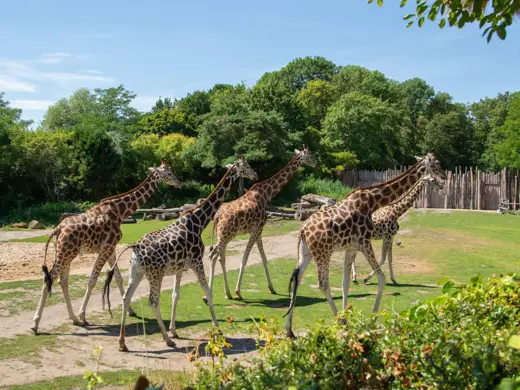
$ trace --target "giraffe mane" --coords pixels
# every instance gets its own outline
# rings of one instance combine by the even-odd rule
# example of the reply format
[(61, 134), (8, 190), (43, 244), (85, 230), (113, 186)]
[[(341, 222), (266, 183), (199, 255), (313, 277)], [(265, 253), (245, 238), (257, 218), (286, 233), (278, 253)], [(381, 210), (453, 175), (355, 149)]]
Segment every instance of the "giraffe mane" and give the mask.
[(393, 202), (384, 207), (387, 207), (393, 205), (400, 202), (405, 198), (418, 186), (423, 184), (423, 180), (418, 180), (409, 190), (396, 200)]
[(354, 193), (363, 190), (368, 190), (377, 188), (381, 186), (382, 185), (388, 185), (400, 180), (409, 174), (411, 170), (415, 169), (416, 167), (424, 161), (424, 158), (418, 161), (406, 171), (390, 180), (383, 183), (372, 185), (370, 186), (358, 187), (350, 192), (343, 198), (345, 199)]
[(285, 168), (291, 164), (297, 157), (299, 157), (302, 152), (303, 151), (299, 151), (301, 152), (293, 156), (289, 162), (275, 174), (272, 176), (260, 182), (255, 183), (250, 189), (250, 190), (254, 190), (255, 188), (256, 187), (270, 180), (274, 179), (278, 176), (282, 174), (280, 173), (285, 170)]
[(152, 173), (148, 175), (146, 179), (142, 181), (139, 185), (132, 189), (123, 193), (111, 196), (103, 199), (96, 204), (99, 205), (106, 201), (111, 200), (122, 197), (131, 193), (137, 190), (145, 185), (145, 184), (148, 180), (153, 174), (154, 173)]
[(180, 214), (179, 217), (189, 214), (193, 213), (196, 210), (201, 208), (204, 204), (208, 202), (208, 200), (220, 187), (223, 182), (229, 175), (232, 169), (235, 168), (235, 164), (232, 164), (234, 165), (230, 168), (228, 170), (221, 179), (215, 187), (213, 191), (206, 197), (204, 201), (199, 204), (198, 206), (188, 210)]

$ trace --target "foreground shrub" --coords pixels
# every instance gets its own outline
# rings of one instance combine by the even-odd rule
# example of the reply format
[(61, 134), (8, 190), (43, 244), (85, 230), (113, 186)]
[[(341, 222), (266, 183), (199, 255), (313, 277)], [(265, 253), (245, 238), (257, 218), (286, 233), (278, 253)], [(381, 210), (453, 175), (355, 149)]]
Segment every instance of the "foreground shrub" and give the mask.
[(518, 389), (520, 380), (520, 277), (516, 275), (493, 277), (484, 282), (480, 276), (473, 277), (468, 284), (456, 285), (450, 281), (444, 284), (442, 294), (399, 314), (394, 312), (382, 313), (383, 321), (375, 323), (350, 307), (343, 315), (347, 322), (346, 326), (325, 326), (321, 324), (294, 341), (286, 340), (277, 324), (264, 321), (255, 326), (261, 346), (260, 356), (247, 365), (237, 362), (227, 365), (206, 365), (201, 363), (191, 386), (198, 389), (331, 389), (386, 388), (485, 389), (493, 388)]

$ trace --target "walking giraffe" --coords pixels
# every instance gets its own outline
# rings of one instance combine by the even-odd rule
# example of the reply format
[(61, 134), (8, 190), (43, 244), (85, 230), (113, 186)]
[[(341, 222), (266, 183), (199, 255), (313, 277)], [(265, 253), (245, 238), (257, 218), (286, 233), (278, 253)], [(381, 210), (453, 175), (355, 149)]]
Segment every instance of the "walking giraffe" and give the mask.
[(249, 233), (250, 237), (244, 252), (241, 264), (235, 292), (238, 298), (242, 299), (240, 292), (241, 282), (251, 249), (256, 244), (260, 253), (268, 284), (269, 293), (276, 294), (273, 287), (269, 273), (261, 236), (264, 226), (267, 220), (267, 205), (283, 188), (303, 163), (315, 168), (317, 167), (313, 156), (308, 147), (304, 146), (302, 151), (295, 149), (295, 154), (288, 164), (272, 177), (254, 185), (241, 197), (228, 203), (222, 204), (215, 217), (213, 231), (217, 233), (217, 244), (210, 248), (210, 259), (211, 265), (209, 287), (212, 292), (216, 261), (220, 260), (223, 272), (225, 290), (225, 294), (228, 299), (232, 299), (228, 284), (225, 263), (225, 251), (228, 243), (239, 234)]
[[(135, 243), (124, 249), (132, 248), (133, 252), (131, 257), (129, 275), (129, 283), (123, 297), (123, 306), (119, 342), (121, 351), (128, 352), (125, 342), (125, 334), (126, 312), (132, 297), (143, 276), (147, 278), (150, 286), (149, 303), (155, 315), (164, 340), (168, 346), (174, 347), (175, 344), (167, 333), (161, 316), (159, 302), (162, 281), (165, 275), (175, 275), (175, 279), (172, 297), (172, 310), (170, 326), (171, 337), (178, 338), (175, 325), (176, 309), (179, 298), (179, 290), (183, 273), (189, 269), (193, 270), (206, 295), (212, 319), (213, 325), (218, 326), (212, 300), (212, 295), (206, 280), (203, 263), (204, 247), (201, 235), (215, 214), (229, 192), (232, 184), (237, 178), (242, 177), (257, 181), (257, 175), (242, 156), (232, 165), (227, 165), (228, 170), (211, 194), (197, 207), (186, 212), (176, 221), (165, 228), (146, 234)], [(110, 310), (109, 289), (114, 270), (118, 268), (114, 265), (108, 274), (103, 293), (103, 299), (107, 299)]]
[[(390, 204), (375, 211), (372, 216), (373, 226), (372, 240), (383, 240), (381, 259), (379, 264), (380, 268), (385, 262), (387, 257), (389, 266), (390, 278), (395, 285), (398, 284), (394, 277), (393, 268), (393, 260), (392, 253), (393, 239), (400, 227), (397, 220), (411, 208), (421, 192), (426, 188), (437, 188), (442, 189), (444, 185), (435, 177), (428, 174), (418, 181), (412, 189), (395, 202)], [(352, 263), (352, 278), (353, 282), (357, 283), (357, 276), (355, 266), (355, 259), (356, 255), (354, 255), (354, 260)], [(368, 276), (363, 279), (365, 284), (374, 274), (374, 270)]]
[[(143, 182), (133, 189), (125, 193), (104, 199), (86, 212), (63, 219), (50, 235), (46, 243), (43, 266), (44, 280), (40, 301), (33, 320), (32, 331), (37, 333), (47, 295), (51, 293), (51, 288), (54, 280), (59, 276), (60, 282), (70, 319), (77, 324), (88, 325), (86, 318), (86, 306), (101, 270), (107, 261), (112, 265), (115, 261), (115, 249), (122, 236), (120, 225), (124, 219), (133, 213), (152, 196), (160, 181), (180, 189), (180, 183), (163, 159), (161, 164), (158, 168), (150, 167), (148, 176)], [(79, 253), (98, 253), (98, 257), (93, 267), (83, 302), (80, 309), (79, 318), (74, 313), (70, 300), (68, 289), (68, 279), (71, 263)], [(49, 273), (46, 263), (47, 250), (50, 241), (55, 235), (55, 260)], [(117, 268), (116, 273), (116, 280), (122, 296), (124, 292), (123, 283), (121, 275)]]
[(334, 316), (338, 314), (330, 291), (329, 282), (329, 263), (333, 251), (346, 249), (344, 264), (343, 285), (343, 309), (347, 304), (351, 266), (357, 251), (361, 251), (378, 277), (378, 292), (374, 307), (374, 312), (378, 311), (385, 282), (385, 276), (377, 263), (371, 243), (373, 228), (372, 213), (379, 208), (383, 207), (396, 200), (407, 191), (426, 173), (437, 175), (444, 180), (446, 176), (433, 153), (429, 153), (422, 158), (416, 157), (418, 161), (411, 168), (401, 175), (385, 183), (369, 187), (359, 188), (351, 192), (343, 201), (315, 213), (303, 223), (298, 234), (298, 264), (291, 276), (289, 289), (291, 295), (291, 299), (286, 325), (287, 337), (295, 337), (292, 328), (292, 319), (298, 286), (310, 261), (314, 259), (318, 273), (319, 287), (326, 297)]

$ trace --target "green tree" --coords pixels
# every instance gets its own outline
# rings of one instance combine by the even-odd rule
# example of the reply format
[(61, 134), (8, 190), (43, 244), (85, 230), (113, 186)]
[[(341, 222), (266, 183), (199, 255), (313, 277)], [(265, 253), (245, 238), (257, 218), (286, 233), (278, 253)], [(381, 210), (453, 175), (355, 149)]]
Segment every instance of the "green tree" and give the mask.
[(153, 133), (163, 135), (174, 133), (179, 133), (188, 136), (192, 136), (196, 134), (193, 127), (194, 119), (190, 115), (185, 112), (183, 112), (176, 107), (172, 108), (168, 108), (160, 110), (156, 110), (144, 115), (138, 123), (142, 133)]
[(510, 100), (510, 104), (504, 124), (497, 129), (498, 134), (501, 136), (502, 140), (494, 146), (497, 160), (502, 166), (513, 168), (520, 168), (520, 93), (515, 93)]
[(421, 145), (423, 153), (432, 151), (439, 158), (444, 168), (451, 169), (457, 166), (473, 166), (475, 157), (474, 128), (464, 106), (460, 105), (457, 109), (444, 114), (437, 114), (430, 120), (426, 126), (424, 138)]
[[(407, 27), (411, 26), (416, 22), (421, 28), (425, 21), (429, 20), (433, 22), (439, 19), (439, 27), (442, 28), (448, 23), (450, 27), (455, 26), (462, 28), (467, 23), (472, 23), (479, 22), (479, 28), (485, 27), (482, 36), (487, 35), (487, 41), (489, 42), (495, 33), (503, 41), (506, 37), (506, 30), (513, 22), (514, 17), (520, 14), (520, 3), (516, 0), (494, 0), (490, 2), (486, 0), (437, 0), (429, 2), (426, 0), (417, 0), (416, 12), (407, 14), (402, 18), (408, 21)], [(403, 7), (408, 3), (408, 0), (401, 0), (400, 6)], [(383, 0), (376, 0), (379, 6), (383, 6)], [(368, 0), (369, 5), (374, 0)]]
[(337, 66), (332, 62), (321, 56), (298, 58), (293, 60), (280, 70), (280, 74), (281, 78), (285, 79), (294, 90), (297, 91), (303, 88), (309, 81), (316, 80), (330, 81), (337, 72)]
[(339, 94), (335, 86), (331, 82), (322, 80), (311, 80), (307, 82), (306, 86), (299, 91), (297, 100), (303, 109), (306, 119), (306, 124), (317, 128), (321, 128), (321, 124), (327, 113), (328, 108), (339, 98)]
[(324, 138), (323, 142), (331, 153), (336, 153), (348, 151), (354, 153), (362, 168), (381, 168), (391, 166), (402, 161), (401, 150), (401, 136), (404, 118), (401, 112), (397, 110), (389, 103), (375, 97), (358, 92), (350, 92), (342, 96), (329, 109), (323, 125)]

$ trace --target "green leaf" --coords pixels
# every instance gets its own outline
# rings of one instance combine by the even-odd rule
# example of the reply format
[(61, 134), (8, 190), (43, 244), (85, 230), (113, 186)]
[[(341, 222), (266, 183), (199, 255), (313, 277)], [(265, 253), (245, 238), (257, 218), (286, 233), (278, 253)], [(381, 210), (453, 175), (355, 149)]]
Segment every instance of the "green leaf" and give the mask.
[(437, 281), (437, 286), (439, 286), (443, 285), (449, 281), (450, 281), (450, 278), (446, 277), (445, 277), (441, 278), (441, 279)]
[(411, 27), (414, 23), (413, 19), (412, 21), (411, 21), (407, 24), (407, 28)]
[(403, 19), (406, 20), (407, 20), (414, 17), (416, 15), (414, 14), (408, 14), (404, 16)]
[(494, 31), (495, 30), (491, 29), (488, 34), (487, 38), (487, 42), (489, 43), (491, 39), (494, 32)]
[(520, 334), (518, 335), (511, 336), (508, 342), (508, 346), (513, 348), (516, 349), (520, 350)]
[(465, 25), (465, 20), (461, 17), (458, 22), (458, 27), (461, 28)]
[(498, 27), (496, 31), (496, 32), (500, 39), (503, 40), (505, 39), (507, 34), (506, 33), (505, 25), (503, 24), (499, 26)]
[(446, 21), (445, 19), (441, 19), (439, 23), (439, 26), (441, 29), (445, 27)]
[(405, 6), (407, 2), (407, 0), (402, 0), (400, 4), (400, 6), (401, 8)]
[(435, 20), (437, 16), (437, 10), (433, 8), (432, 8), (429, 13), (428, 15), (428, 19), (432, 21), (436, 21)]
[(423, 23), (424, 25), (424, 20), (425, 20), (424, 16), (421, 16), (418, 21), (418, 26), (421, 27), (422, 27)]
[(378, 6), (382, 7), (383, 5), (383, 0), (377, 0), (377, 2)]
[(442, 293), (444, 294), (449, 292), (454, 286), (455, 285), (453, 281), (449, 281), (445, 283), (442, 289)]

